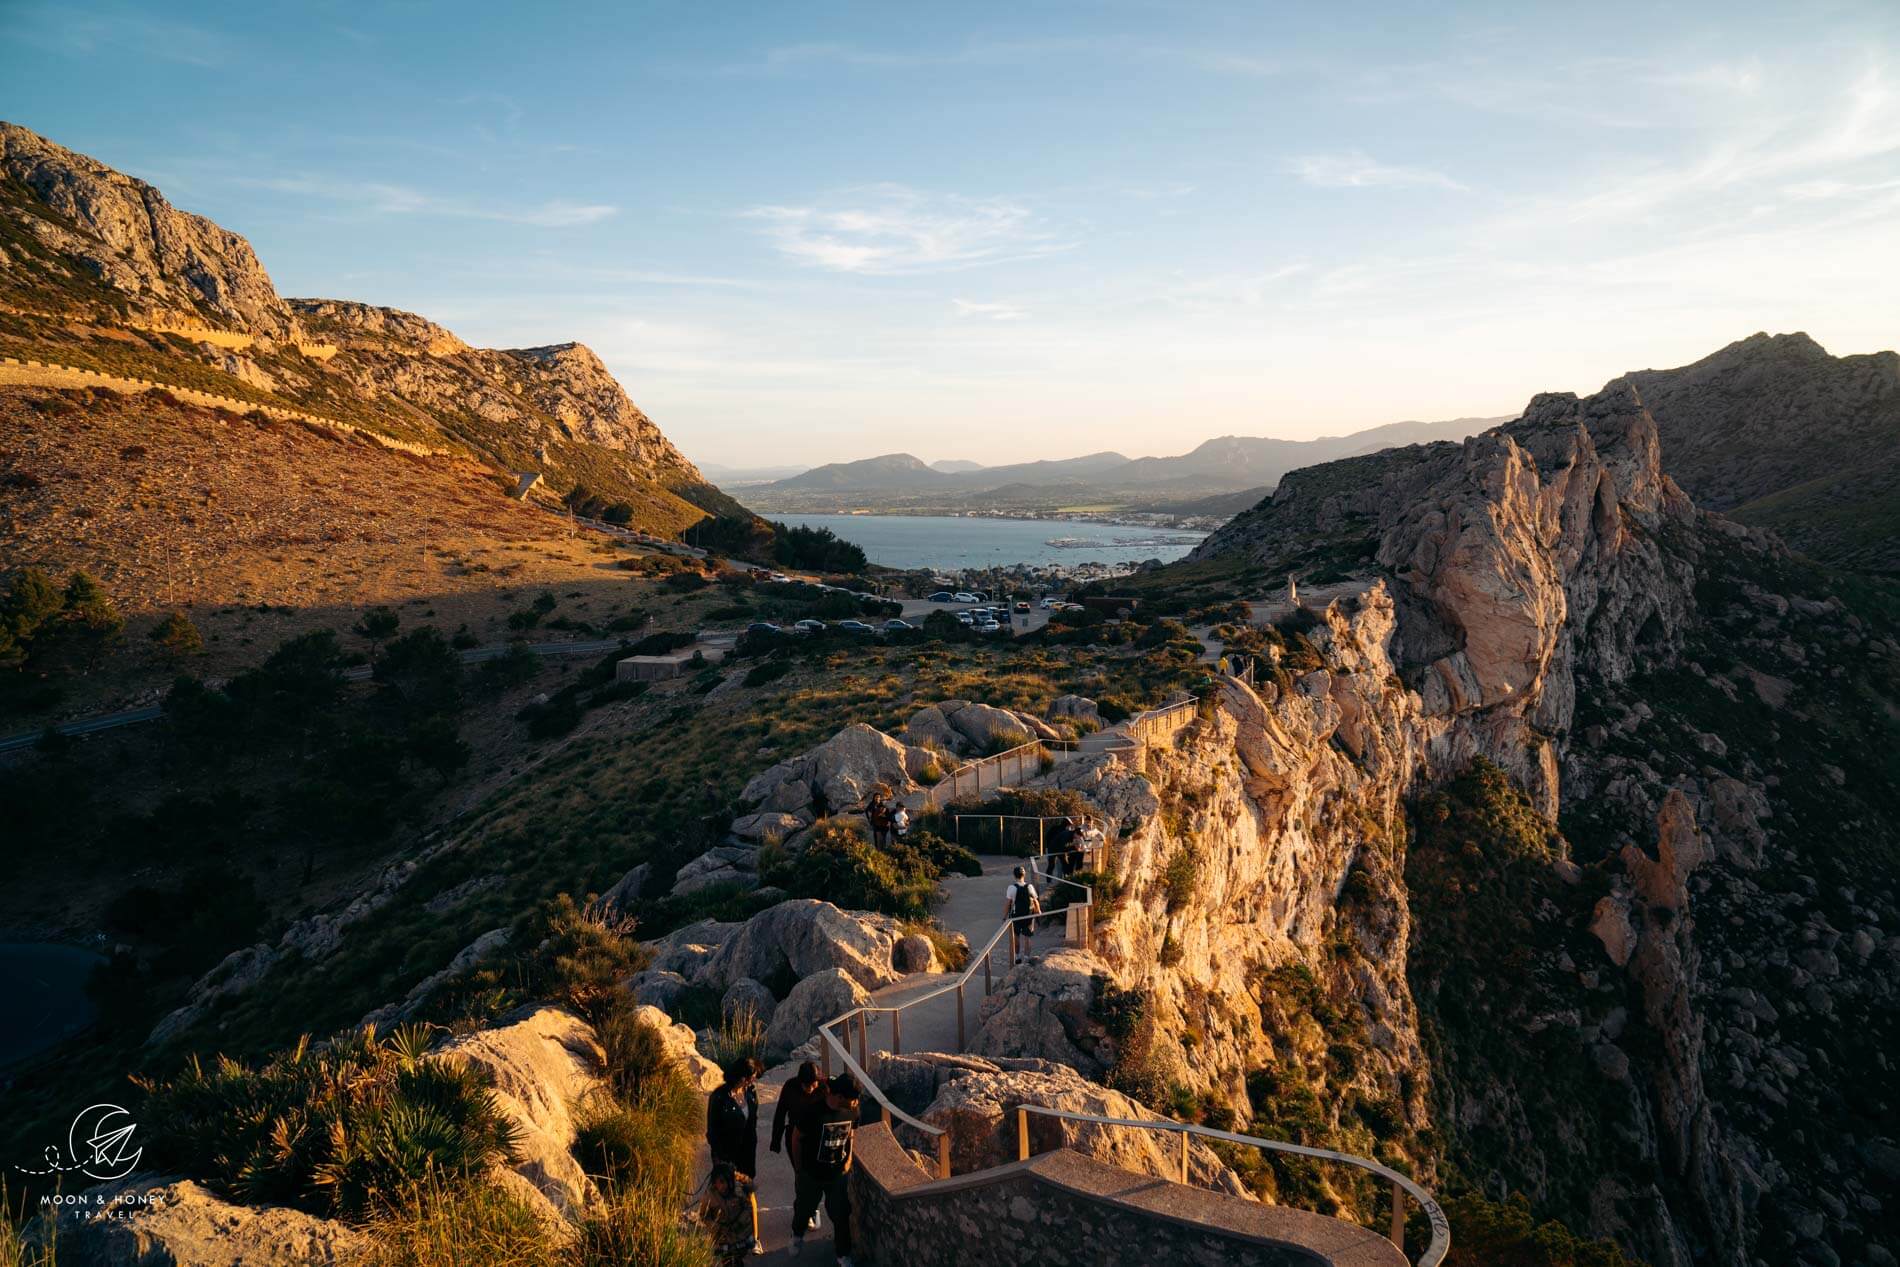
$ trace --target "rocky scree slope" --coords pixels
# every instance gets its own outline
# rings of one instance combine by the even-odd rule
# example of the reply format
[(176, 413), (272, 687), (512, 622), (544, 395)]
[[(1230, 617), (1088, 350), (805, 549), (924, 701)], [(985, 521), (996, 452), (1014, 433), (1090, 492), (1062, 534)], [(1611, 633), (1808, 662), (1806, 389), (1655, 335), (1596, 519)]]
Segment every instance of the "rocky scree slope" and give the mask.
[[(1815, 572), (1767, 537), (1695, 509), (1661, 469), (1657, 427), (1632, 386), (1620, 382), (1594, 397), (1538, 396), (1520, 420), (1462, 444), (1421, 446), (1305, 470), (1202, 549), (1206, 557), (1239, 550), (1277, 570), (1322, 561), (1375, 582), (1364, 594), (1288, 626), (1277, 671), (1255, 692), (1230, 681), (1204, 716), (1138, 774), (1107, 760), (1056, 772), (1125, 826), (1096, 955), (1052, 956), (1039, 980), (1020, 973), (989, 1009), (982, 1051), (1061, 1059), (1189, 1111), (1403, 1162), (1449, 1186), (1523, 1192), (1580, 1231), (1612, 1236), (1649, 1263), (1892, 1262), (1896, 1127), (1890, 1059), (1896, 957), (1894, 768), (1900, 653), (1892, 592)], [(1357, 1209), (1372, 1196), (1332, 1177), (1276, 1165), (1270, 1183), (1283, 1194)]]
[(347, 301), (281, 298), (247, 240), (207, 219), (175, 209), (158, 190), (13, 124), (0, 123), (0, 307), (0, 352), (223, 393), (339, 418), (393, 437), (474, 454), (501, 472), (539, 471), (557, 494), (582, 484), (605, 498), (634, 505), (634, 525), (672, 536), (708, 514), (750, 517), (713, 487), (632, 402), (596, 356), (580, 344), (509, 350), (474, 349), (446, 330), (413, 314)]

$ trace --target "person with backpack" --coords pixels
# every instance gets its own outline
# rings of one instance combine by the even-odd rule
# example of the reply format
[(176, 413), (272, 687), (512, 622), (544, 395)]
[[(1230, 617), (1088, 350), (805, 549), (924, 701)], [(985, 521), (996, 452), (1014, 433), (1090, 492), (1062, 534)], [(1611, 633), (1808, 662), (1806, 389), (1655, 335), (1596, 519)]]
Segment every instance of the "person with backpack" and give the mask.
[(1019, 965), (1027, 960), (1021, 944), (1033, 936), (1035, 929), (1035, 917), (1041, 910), (1039, 895), (1034, 885), (1028, 881), (1024, 867), (1017, 865), (1013, 871), (1013, 882), (1006, 888), (1004, 918), (1013, 921), (1019, 943), (1014, 962)]
[(860, 1089), (853, 1074), (842, 1071), (826, 1085), (823, 1101), (808, 1109), (795, 1130), (802, 1158), (796, 1181), (793, 1217), (793, 1254), (802, 1253), (805, 1232), (811, 1227), (821, 1200), (833, 1224), (834, 1247), (839, 1267), (850, 1267), (853, 1243), (848, 1176), (853, 1163), (855, 1130), (860, 1116)]
[[(728, 1164), (749, 1183), (756, 1176), (758, 1109), (756, 1082), (764, 1067), (754, 1057), (740, 1057), (726, 1064), (722, 1085), (708, 1096), (706, 1137), (712, 1162)], [(764, 1253), (759, 1237), (756, 1195), (748, 1194), (753, 1252)]]
[(899, 802), (895, 807), (891, 817), (891, 828), (893, 837), (898, 838), (904, 836), (910, 825), (911, 819), (907, 808)]
[[(770, 1150), (777, 1154), (783, 1147), (796, 1179), (802, 1164), (800, 1125), (808, 1113), (823, 1106), (826, 1093), (826, 1085), (813, 1061), (805, 1061), (781, 1091), (773, 1117)], [(819, 1217), (815, 1209), (812, 1216), (813, 1227), (819, 1224)]]

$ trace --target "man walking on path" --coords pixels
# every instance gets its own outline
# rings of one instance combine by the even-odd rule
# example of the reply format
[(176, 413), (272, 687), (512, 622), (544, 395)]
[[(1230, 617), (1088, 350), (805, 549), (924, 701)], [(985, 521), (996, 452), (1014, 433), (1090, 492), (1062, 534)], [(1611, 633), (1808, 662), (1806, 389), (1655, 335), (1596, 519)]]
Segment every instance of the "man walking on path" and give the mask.
[(1028, 881), (1024, 867), (1017, 865), (1013, 871), (1013, 882), (1006, 888), (1004, 918), (1012, 921), (1016, 932), (1017, 951), (1014, 960), (1018, 965), (1026, 960), (1025, 943), (1033, 936), (1035, 929), (1035, 917), (1041, 910), (1039, 896), (1034, 885)]
[(794, 1254), (802, 1253), (804, 1235), (811, 1225), (821, 1199), (832, 1220), (834, 1245), (839, 1267), (852, 1267), (850, 1255), (853, 1245), (848, 1177), (854, 1158), (854, 1135), (860, 1114), (859, 1087), (852, 1073), (840, 1072), (826, 1087), (823, 1103), (808, 1109), (796, 1129), (801, 1155), (794, 1204), (793, 1229)]
[[(788, 1160), (793, 1170), (796, 1188), (802, 1164), (800, 1124), (808, 1114), (825, 1107), (825, 1084), (815, 1063), (806, 1060), (800, 1066), (795, 1076), (781, 1091), (773, 1117), (770, 1150), (775, 1153), (780, 1152), (782, 1143)], [(811, 1221), (815, 1227), (820, 1220), (814, 1208)]]

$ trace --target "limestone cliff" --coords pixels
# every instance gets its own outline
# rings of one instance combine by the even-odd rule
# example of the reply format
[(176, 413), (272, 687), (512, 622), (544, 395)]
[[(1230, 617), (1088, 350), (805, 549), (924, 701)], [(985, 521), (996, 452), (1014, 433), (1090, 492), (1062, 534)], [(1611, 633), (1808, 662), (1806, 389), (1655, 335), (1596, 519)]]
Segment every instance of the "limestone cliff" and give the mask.
[[(1056, 774), (1122, 825), (1096, 954), (1012, 983), (986, 1012), (985, 1050), (1075, 1061), (1193, 1112), (1400, 1160), (1449, 1183), (1523, 1192), (1582, 1231), (1613, 1236), (1650, 1263), (1883, 1262), (1894, 1228), (1884, 1197), (1896, 1123), (1888, 1085), (1896, 823), (1892, 761), (1900, 677), (1891, 608), (1853, 608), (1767, 538), (1695, 510), (1663, 470), (1657, 426), (1633, 386), (1619, 382), (1594, 397), (1538, 396), (1520, 420), (1458, 445), (1418, 446), (1295, 473), (1270, 501), (1209, 540), (1199, 559), (1243, 552), (1268, 567), (1360, 578), (1324, 612), (1292, 612), (1270, 648), (1281, 667), (1256, 690), (1230, 680), (1169, 743), (1144, 755), (1060, 766)], [(1270, 1184), (1355, 1208), (1367, 1194), (1278, 1166)], [(1143, 1000), (1143, 1026), (1116, 1025), (1130, 995)]]

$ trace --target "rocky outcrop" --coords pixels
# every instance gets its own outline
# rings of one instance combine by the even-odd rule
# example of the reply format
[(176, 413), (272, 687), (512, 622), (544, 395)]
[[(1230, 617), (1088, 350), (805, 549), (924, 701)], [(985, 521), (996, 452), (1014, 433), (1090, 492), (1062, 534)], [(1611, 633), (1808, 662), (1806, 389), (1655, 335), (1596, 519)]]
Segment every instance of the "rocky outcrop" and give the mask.
[(669, 1056), (703, 1093), (718, 1089), (724, 1078), (718, 1065), (698, 1050), (695, 1034), (690, 1027), (675, 1021), (658, 1007), (643, 1005), (635, 1009), (635, 1019), (640, 1023), (651, 1026), (660, 1034), (663, 1045)]
[(488, 931), (459, 952), (445, 967), (414, 986), (400, 1002), (378, 1008), (365, 1015), (358, 1024), (385, 1030), (410, 1018), (438, 989), (459, 977), (480, 963), (504, 950), (510, 942), (511, 932), (505, 927)]
[(557, 1007), (539, 1006), (505, 1024), (452, 1040), (433, 1058), (463, 1061), (489, 1072), (494, 1078), (494, 1095), (501, 1113), (517, 1130), (516, 1158), (496, 1174), (499, 1180), (555, 1226), (565, 1218), (577, 1218), (598, 1195), (591, 1180), (572, 1156), (578, 1107), (603, 1090), (604, 1055), (591, 1028), (577, 1016)]
[(982, 755), (1038, 738), (1051, 740), (1063, 737), (1062, 732), (1032, 714), (985, 704), (952, 699), (926, 706), (913, 714), (906, 724), (905, 735), (915, 746), (927, 745), (960, 755)]
[(788, 821), (803, 825), (810, 822), (811, 788), (822, 789), (832, 814), (859, 807), (880, 784), (901, 798), (917, 789), (910, 771), (931, 760), (928, 753), (916, 754), (904, 744), (861, 722), (844, 728), (821, 745), (793, 759), (776, 764), (750, 780), (740, 794), (742, 803), (765, 810), (743, 816), (733, 824), (735, 834), (753, 833), (753, 838), (766, 829), (783, 828)]
[(724, 990), (738, 980), (773, 981), (787, 974), (800, 979), (836, 968), (868, 990), (896, 982), (904, 975), (895, 965), (894, 951), (905, 933), (899, 921), (887, 916), (846, 911), (816, 899), (791, 899), (761, 912), (731, 933), (691, 978)]
[[(247, 240), (202, 217), (175, 209), (155, 187), (66, 149), (18, 125), (0, 123), (0, 175), (23, 186), (51, 216), (8, 199), (0, 213), (46, 253), (40, 267), (61, 270), (68, 281), (91, 281), (124, 300), (130, 310), (151, 323), (223, 326), (268, 335), (289, 336), (296, 325)], [(27, 273), (26, 260), (14, 266)]]
[(813, 1038), (818, 1026), (867, 1002), (870, 994), (854, 979), (841, 969), (829, 968), (804, 977), (775, 1009), (763, 1043), (769, 1058), (782, 1059)]
[(982, 1003), (978, 1014), (980, 1027), (970, 1048), (977, 1055), (1039, 1058), (1070, 1067), (1090, 1078), (1100, 1078), (1113, 1062), (1114, 1054), (1105, 1028), (1093, 1014), (1097, 981), (1108, 978), (1109, 967), (1090, 950), (1063, 948), (1014, 969)]
[(137, 1174), (69, 1196), (56, 1216), (42, 1215), (28, 1232), (29, 1242), (56, 1247), (58, 1261), (86, 1264), (90, 1267), (345, 1267), (370, 1247), (368, 1237), (350, 1226), (285, 1207), (240, 1205), (228, 1202), (191, 1179)]
[[(879, 1084), (900, 1108), (949, 1133), (952, 1173), (960, 1174), (1018, 1160), (1016, 1105), (1030, 1104), (1072, 1112), (1129, 1120), (1165, 1120), (1124, 1095), (1091, 1081), (1067, 1066), (1046, 1060), (928, 1054), (880, 1060)], [(1065, 1147), (1127, 1170), (1173, 1180), (1180, 1179), (1179, 1135), (1106, 1127), (1031, 1114), (1029, 1124), (1032, 1155)], [(1252, 1196), (1244, 1183), (1207, 1145), (1195, 1139), (1189, 1144), (1189, 1183), (1237, 1196)]]

